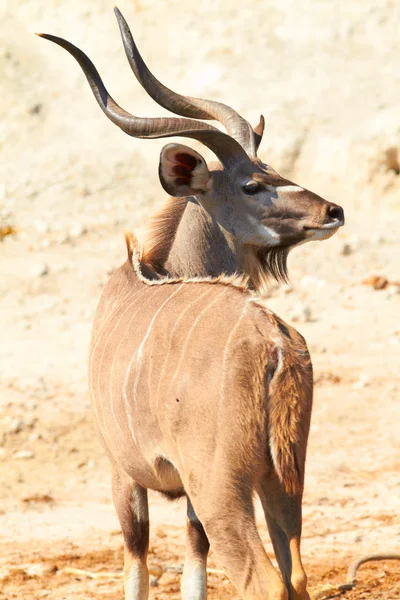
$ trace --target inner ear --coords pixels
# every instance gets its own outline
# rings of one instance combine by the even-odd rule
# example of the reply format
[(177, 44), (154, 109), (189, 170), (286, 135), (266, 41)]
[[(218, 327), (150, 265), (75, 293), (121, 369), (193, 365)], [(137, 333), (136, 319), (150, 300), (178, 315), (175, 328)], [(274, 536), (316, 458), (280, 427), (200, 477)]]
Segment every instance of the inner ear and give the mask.
[(184, 145), (178, 144), (168, 144), (162, 149), (160, 157), (159, 174), (161, 183), (166, 191), (173, 196), (184, 196), (201, 194), (207, 191), (210, 178), (210, 173), (203, 157), (196, 151)]

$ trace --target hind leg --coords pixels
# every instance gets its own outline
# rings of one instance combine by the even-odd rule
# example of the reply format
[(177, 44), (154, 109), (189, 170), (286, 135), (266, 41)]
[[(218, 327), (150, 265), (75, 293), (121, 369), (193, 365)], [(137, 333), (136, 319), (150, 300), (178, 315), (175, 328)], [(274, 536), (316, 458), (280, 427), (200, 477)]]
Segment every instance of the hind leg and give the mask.
[(206, 566), (209, 547), (209, 542), (202, 525), (197, 517), (189, 498), (187, 498), (187, 514), (186, 537), (186, 556), (181, 585), (182, 600), (206, 600), (207, 596), (207, 575)]
[[(207, 482), (207, 490), (199, 494), (193, 493), (191, 497), (196, 513), (203, 524), (206, 533), (216, 558), (222, 568), (244, 600), (288, 600), (288, 593), (278, 574), (268, 558), (263, 546), (257, 530), (253, 508), (252, 489), (246, 485), (232, 485), (232, 480), (225, 482), (221, 475), (216, 482), (211, 480)], [(219, 469), (217, 464), (216, 470), (219, 474), (223, 473), (223, 469)], [(186, 487), (190, 494), (190, 483)]]
[(301, 495), (288, 495), (274, 473), (273, 474), (266, 477), (262, 483), (259, 493), (275, 553), (285, 584), (289, 592), (289, 600), (309, 600), (307, 589), (307, 577), (303, 567), (300, 552), (300, 543), (302, 522)]
[(146, 564), (149, 540), (149, 521), (147, 491), (130, 478), (122, 469), (114, 465), (112, 475), (112, 487), (114, 503), (121, 527), (124, 540), (124, 578), (125, 600), (147, 600), (149, 592), (149, 576)]

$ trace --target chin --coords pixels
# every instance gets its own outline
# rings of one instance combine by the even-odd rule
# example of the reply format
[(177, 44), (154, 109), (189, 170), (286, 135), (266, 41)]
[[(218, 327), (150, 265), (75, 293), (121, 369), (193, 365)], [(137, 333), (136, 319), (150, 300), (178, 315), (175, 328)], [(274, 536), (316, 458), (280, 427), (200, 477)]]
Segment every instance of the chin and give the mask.
[(307, 233), (307, 237), (306, 237), (305, 241), (320, 241), (328, 239), (334, 235), (338, 230), (339, 228), (337, 227), (335, 228), (328, 228), (330, 229), (325, 228), (309, 230)]

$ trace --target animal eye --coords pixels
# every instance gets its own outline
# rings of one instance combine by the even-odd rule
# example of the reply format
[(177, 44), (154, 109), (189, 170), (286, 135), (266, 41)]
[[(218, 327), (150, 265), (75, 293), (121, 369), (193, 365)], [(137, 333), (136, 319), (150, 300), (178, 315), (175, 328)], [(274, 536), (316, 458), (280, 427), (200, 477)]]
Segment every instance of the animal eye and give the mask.
[(252, 180), (248, 182), (247, 182), (243, 189), (246, 194), (251, 195), (257, 194), (259, 192), (263, 190), (263, 187), (257, 182), (253, 180)]

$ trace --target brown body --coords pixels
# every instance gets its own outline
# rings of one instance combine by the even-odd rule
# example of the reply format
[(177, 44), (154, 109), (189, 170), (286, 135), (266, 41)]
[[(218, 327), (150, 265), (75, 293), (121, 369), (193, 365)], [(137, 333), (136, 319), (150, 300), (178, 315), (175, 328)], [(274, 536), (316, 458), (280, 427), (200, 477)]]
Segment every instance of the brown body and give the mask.
[[(147, 488), (159, 490), (171, 498), (188, 495), (186, 560), (182, 581), (183, 600), (206, 600), (206, 561), (210, 542), (225, 572), (246, 600), (307, 600), (306, 577), (300, 560), (301, 510), (305, 458), (312, 402), (312, 369), (305, 342), (297, 332), (277, 319), (253, 293), (261, 294), (269, 277), (286, 280), (288, 251), (307, 241), (328, 239), (345, 223), (342, 208), (283, 178), (256, 156), (264, 128), (263, 117), (255, 129), (233, 109), (221, 103), (178, 95), (158, 81), (143, 62), (122, 14), (115, 8), (127, 57), (136, 78), (157, 103), (181, 116), (157, 119), (135, 117), (119, 106), (109, 94), (92, 62), (83, 52), (65, 40), (51, 35), (42, 35), (70, 52), (80, 64), (103, 113), (126, 134), (147, 139), (179, 136), (196, 139), (210, 148), (220, 161), (209, 168), (201, 154), (182, 144), (167, 144), (161, 152), (159, 170), (160, 183), (172, 197), (153, 219), (139, 260), (133, 242), (129, 243), (129, 261), (113, 275), (101, 298), (94, 325), (90, 364), (90, 386), (97, 430), (112, 463), (114, 500), (125, 540), (125, 600), (148, 600), (148, 583), (146, 561), (149, 531)], [(254, 519), (253, 496), (259, 493), (284, 584), (270, 563), (258, 535)], [(227, 134), (202, 121), (215, 119), (225, 127)], [(195, 278), (218, 277), (213, 281), (190, 281)], [(234, 277), (239, 272), (245, 277), (240, 284)]]
[[(139, 269), (151, 277), (156, 276), (138, 263), (136, 271), (129, 259), (112, 277), (104, 291), (96, 314), (90, 356), (90, 387), (96, 424), (104, 446), (111, 459), (118, 482), (125, 478), (145, 496), (145, 488), (161, 491), (173, 498), (186, 493), (223, 567), (244, 598), (253, 598), (286, 597), (286, 592), (268, 560), (256, 530), (253, 505), (253, 493), (259, 493), (271, 525), (271, 531), (285, 579), (301, 583), (298, 598), (305, 598), (305, 578), (298, 553), (301, 522), (300, 505), (303, 487), (304, 465), (312, 402), (312, 369), (305, 342), (297, 332), (282, 322), (238, 281), (224, 278), (214, 281), (183, 281), (148, 279), (138, 275)], [(135, 566), (129, 569), (144, 569), (148, 523), (145, 518), (146, 524), (136, 527), (134, 544), (126, 537), (128, 551)], [(272, 532), (274, 527), (281, 528), (286, 538), (284, 542)], [(289, 564), (285, 555), (288, 549), (293, 555)], [(145, 595), (129, 596), (142, 599)]]

